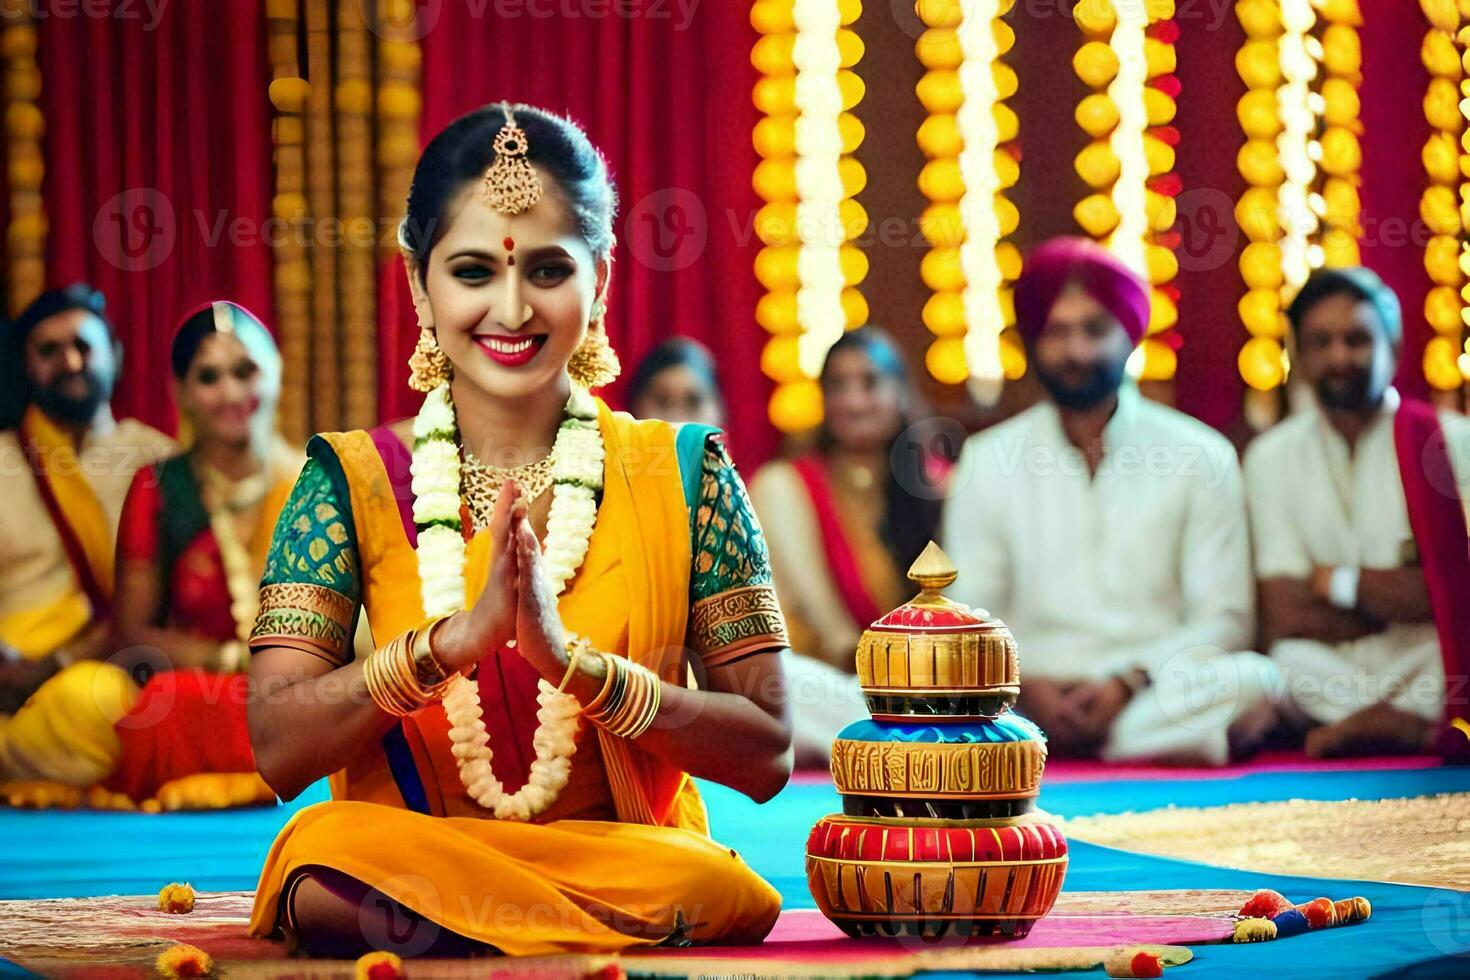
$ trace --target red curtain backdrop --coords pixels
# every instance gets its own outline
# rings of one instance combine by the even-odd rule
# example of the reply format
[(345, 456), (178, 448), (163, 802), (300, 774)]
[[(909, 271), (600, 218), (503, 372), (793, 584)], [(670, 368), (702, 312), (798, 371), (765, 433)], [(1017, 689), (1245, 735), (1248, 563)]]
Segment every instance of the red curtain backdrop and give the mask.
[[(1239, 418), (1245, 386), (1237, 366), (1237, 353), (1249, 337), (1236, 310), (1244, 289), (1237, 263), (1245, 243), (1236, 223), (1233, 207), (1246, 186), (1236, 166), (1236, 156), (1245, 139), (1235, 119), (1235, 106), (1246, 89), (1235, 69), (1234, 57), (1245, 37), (1238, 21), (1228, 6), (1212, 16), (1185, 16), (1189, 9), (1181, 5), (1176, 22), (1180, 29), (1176, 74), (1181, 85), (1175, 126), (1180, 132), (1175, 171), (1181, 175), (1184, 188), (1177, 199), (1180, 272), (1178, 276), (1181, 347), (1175, 383), (1175, 406), (1220, 429), (1227, 429)], [(1214, 5), (1197, 5), (1192, 9), (1202, 15), (1214, 9)]]
[[(617, 5), (498, 4), (492, 0), (422, 0), (425, 141), (460, 113), (499, 98), (532, 102), (573, 116), (609, 158), (623, 200), (609, 328), (627, 370), (656, 342), (677, 332), (714, 347), (732, 408), (731, 439), (749, 468), (779, 445), (764, 412), (771, 387), (758, 368), (765, 337), (752, 315), (761, 291), (753, 276), (754, 165), (751, 47), (756, 39), (744, 3), (700, 2), (686, 22), (680, 3), (631, 3), (638, 16), (616, 17)], [(118, 4), (112, 17), (39, 17), (46, 139), (49, 284), (86, 280), (103, 290), (127, 350), (116, 410), (168, 429), (173, 423), (166, 352), (176, 317), (203, 299), (235, 298), (271, 321), (270, 110), (262, 5), (254, 0), (229, 0), (228, 4), (168, 3), (155, 24), (147, 4)], [(1242, 187), (1234, 159), (1242, 138), (1233, 114), (1242, 88), (1233, 64), (1241, 33), (1232, 11), (1181, 4), (1179, 53), (1182, 199), (1181, 334), (1176, 404), (1213, 425), (1227, 429), (1238, 419), (1242, 386), (1234, 359), (1246, 336), (1234, 308), (1243, 290), (1236, 265), (1241, 242), (1230, 210)], [(1421, 105), (1427, 79), (1418, 54), (1426, 24), (1415, 6), (1394, 0), (1363, 0), (1364, 259), (1400, 293), (1407, 322), (1399, 382), (1409, 393), (1424, 393), (1421, 354), (1429, 333), (1421, 311), (1427, 288), (1418, 202), (1425, 181), (1419, 154), (1428, 132)], [(1059, 96), (1072, 85), (1068, 62), (1078, 40), (1070, 22), (1053, 16), (1040, 32), (1021, 23), (1023, 186), (1073, 186), (1070, 159), (1082, 141), (1070, 114), (1076, 100)], [(409, 414), (418, 403), (403, 381), (416, 329), (396, 258), (380, 277), (380, 404), (384, 418)], [(1022, 236), (1029, 245), (1044, 232), (1072, 230), (1070, 196), (1027, 195)], [(583, 16), (534, 14), (565, 9), (586, 10)], [(1064, 71), (1061, 90), (1043, 79)]]
[[(419, 4), (423, 56), (424, 142), (458, 116), (489, 102), (504, 100), (532, 103), (573, 117), (607, 156), (621, 197), (608, 327), (628, 377), (640, 357), (661, 340), (678, 333), (699, 339), (715, 350), (731, 410), (730, 438), (747, 470), (771, 453), (778, 440), (765, 415), (770, 386), (758, 367), (765, 334), (753, 319), (760, 289), (751, 270), (759, 243), (750, 227), (760, 203), (750, 185), (757, 158), (750, 140), (757, 115), (750, 96), (757, 77), (749, 59), (756, 35), (748, 20), (748, 4), (734, 2), (597, 4), (500, 3), (445, 0)], [(381, 403), (386, 415), (405, 414), (418, 405), (403, 383), (416, 329), (396, 260), (382, 286), (380, 316), (384, 331)], [(616, 405), (625, 386), (620, 382), (605, 393)], [(638, 16), (617, 16), (618, 9), (638, 11)]]
[(169, 384), (168, 350), (176, 320), (200, 301), (229, 298), (248, 306), (270, 324), (272, 304), (271, 253), (266, 237), (271, 191), (271, 124), (262, 4), (254, 0), (233, 0), (227, 6), (198, 2), (162, 3), (156, 24), (148, 4), (117, 4), (111, 16), (55, 15), (38, 18), (45, 138), (49, 286), (84, 280), (103, 291), (124, 345), (123, 377), (114, 403), (117, 412), (171, 431), (175, 420)]
[(1430, 236), (1419, 215), (1419, 201), (1427, 182), (1420, 153), (1431, 132), (1422, 107), (1429, 79), (1419, 54), (1428, 26), (1417, 5), (1397, 0), (1361, 0), (1363, 25), (1362, 144), (1364, 156), (1362, 198), (1364, 234), (1360, 245), (1363, 264), (1375, 270), (1398, 293), (1404, 313), (1404, 343), (1396, 382), (1405, 393), (1423, 397), (1429, 392), (1422, 365), (1423, 350), (1433, 333), (1424, 315), (1424, 302), (1431, 284), (1424, 266), (1424, 248)]

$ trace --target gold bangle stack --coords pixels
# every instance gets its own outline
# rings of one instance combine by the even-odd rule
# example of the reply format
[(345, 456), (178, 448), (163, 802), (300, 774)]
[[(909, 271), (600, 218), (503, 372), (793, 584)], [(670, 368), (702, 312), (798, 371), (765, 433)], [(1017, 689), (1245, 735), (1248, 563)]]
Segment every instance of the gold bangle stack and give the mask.
[(442, 697), (450, 678), (434, 656), (430, 642), (433, 629), (441, 620), (436, 620), (419, 629), (408, 631), (372, 653), (364, 661), (363, 673), (370, 697), (386, 713), (396, 717), (403, 717)]
[(642, 736), (652, 725), (659, 711), (661, 699), (661, 681), (655, 673), (622, 657), (601, 653), (607, 667), (607, 678), (601, 692), (583, 711), (583, 716), (590, 722), (616, 736), (632, 739)]

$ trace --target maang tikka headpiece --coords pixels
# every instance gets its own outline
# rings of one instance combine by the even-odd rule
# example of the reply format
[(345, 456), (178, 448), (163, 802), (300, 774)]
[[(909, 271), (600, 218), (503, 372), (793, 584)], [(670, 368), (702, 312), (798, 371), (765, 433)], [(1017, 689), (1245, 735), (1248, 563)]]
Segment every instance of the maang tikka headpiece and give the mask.
[(494, 139), (495, 159), (484, 175), (482, 187), (482, 200), (493, 210), (507, 214), (519, 214), (531, 208), (542, 198), (543, 190), (540, 178), (527, 158), (528, 142), (525, 132), (518, 125), (508, 102), (502, 104), (506, 120)]

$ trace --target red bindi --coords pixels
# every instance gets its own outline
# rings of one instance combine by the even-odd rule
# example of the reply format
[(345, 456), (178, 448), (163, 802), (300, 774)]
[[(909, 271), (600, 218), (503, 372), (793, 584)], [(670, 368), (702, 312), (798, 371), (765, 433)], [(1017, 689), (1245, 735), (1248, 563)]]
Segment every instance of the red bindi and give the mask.
[(512, 267), (516, 265), (516, 260), (513, 254), (507, 257), (507, 266)]
[(506, 251), (512, 251), (515, 247), (515, 243), (512, 237), (507, 236), (503, 240), (503, 246)]

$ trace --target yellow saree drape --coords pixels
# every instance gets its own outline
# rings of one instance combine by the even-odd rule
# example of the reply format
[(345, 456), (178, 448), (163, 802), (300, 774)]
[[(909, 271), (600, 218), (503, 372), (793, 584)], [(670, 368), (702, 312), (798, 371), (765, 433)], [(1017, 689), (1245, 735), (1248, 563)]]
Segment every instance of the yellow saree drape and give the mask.
[[(689, 777), (630, 744), (586, 725), (572, 766), (601, 764), (618, 821), (567, 819), (529, 825), (490, 819), (466, 797), (450, 750), (443, 706), (431, 705), (405, 720), (402, 727), (430, 812), (410, 810), (383, 750), (367, 747), (357, 761), (331, 777), (333, 801), (306, 808), (283, 829), (264, 864), (251, 923), (252, 934), (269, 935), (277, 925), (282, 891), (301, 869), (326, 866), (356, 878), (447, 929), (514, 955), (570, 951), (610, 951), (657, 941), (676, 932), (694, 942), (757, 942), (769, 931), (779, 910), (780, 896), (733, 853), (708, 838), (703, 806)], [(567, 627), (608, 651), (628, 656), (674, 683), (685, 682), (685, 636), (689, 608), (690, 526), (671, 425), (637, 421), (599, 405), (607, 462), (603, 499), (585, 563), (558, 604)], [(355, 529), (364, 611), (379, 644), (423, 621), (416, 556), (404, 532), (395, 492), (370, 433), (327, 435), (346, 479)], [(466, 603), (478, 597), (491, 565), (488, 534), (480, 533), (466, 549)], [(585, 751), (595, 731), (599, 755)]]
[[(104, 600), (111, 598), (114, 572), (113, 527), (88, 480), (71, 438), (34, 405), (27, 410), (20, 425), (20, 440), (35, 467), (40, 467), (35, 478), (42, 482), (68, 527), (56, 529), (58, 534), (73, 539), (80, 552), (75, 557), (87, 564), (86, 572)], [(27, 657), (38, 658), (55, 650), (80, 633), (95, 616), (93, 605), (79, 579), (74, 586), (43, 605), (14, 610), (0, 619), (0, 638)]]

